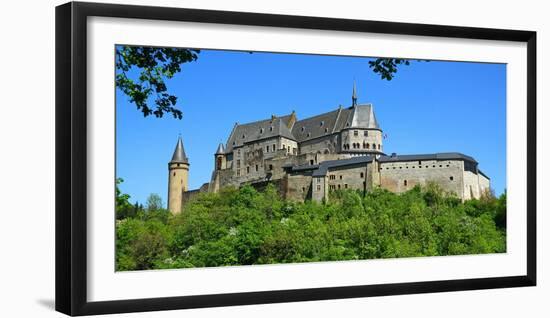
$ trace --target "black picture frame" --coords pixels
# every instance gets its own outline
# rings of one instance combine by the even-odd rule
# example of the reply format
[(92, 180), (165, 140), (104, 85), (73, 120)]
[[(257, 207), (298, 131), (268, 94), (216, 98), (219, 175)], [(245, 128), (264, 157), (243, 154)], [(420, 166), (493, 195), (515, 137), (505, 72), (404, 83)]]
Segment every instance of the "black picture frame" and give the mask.
[[(346, 298), (515, 287), (536, 285), (536, 32), (510, 30), (357, 20), (190, 9), (159, 7), (72, 2), (56, 7), (56, 225), (56, 310), (69, 315), (84, 315), (193, 308)], [(91, 302), (87, 301), (87, 221), (86, 217), (87, 197), (87, 91), (86, 54), (87, 18), (91, 16), (243, 25), (377, 33), (388, 34), (525, 42), (527, 46), (527, 202), (526, 210), (527, 220), (527, 274), (523, 276), (450, 280), (372, 285), (237, 293)]]

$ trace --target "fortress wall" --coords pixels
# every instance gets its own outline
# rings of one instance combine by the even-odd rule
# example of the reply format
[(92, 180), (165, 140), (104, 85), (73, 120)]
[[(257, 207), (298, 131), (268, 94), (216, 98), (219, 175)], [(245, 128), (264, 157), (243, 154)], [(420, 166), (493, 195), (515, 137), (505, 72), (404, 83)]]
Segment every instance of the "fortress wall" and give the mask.
[(460, 198), (464, 198), (463, 185), (463, 161), (459, 160), (427, 160), (422, 162), (416, 161), (392, 162), (380, 164), (380, 186), (390, 191), (400, 193), (412, 189), (415, 185), (419, 185), (423, 186), (430, 182), (437, 183), (440, 187), (446, 191), (455, 193)]
[[(479, 174), (476, 174), (470, 171), (464, 171), (464, 200), (475, 198), (480, 198), (484, 191), (489, 188), (489, 184), (488, 179)], [(481, 177), (482, 178), (488, 181), (484, 185), (484, 187), (481, 187), (480, 182)]]
[(312, 198), (312, 176), (308, 173), (293, 173), (288, 175), (284, 179), (284, 185), (285, 199), (291, 200), (293, 201), (302, 202), (307, 199)]
[[(369, 188), (369, 184), (367, 181), (369, 173), (367, 172), (370, 168), (371, 163), (361, 165), (351, 166), (330, 169), (327, 173), (328, 190), (349, 189), (363, 190)], [(363, 175), (361, 178), (361, 172)]]
[(325, 198), (328, 193), (328, 185), (326, 181), (327, 177), (323, 177), (313, 177), (312, 180), (312, 194), (311, 196), (313, 201), (321, 202)]
[(481, 194), (482, 193), (483, 193), (490, 190), (490, 181), (488, 178), (481, 174), (478, 174), (478, 180)]

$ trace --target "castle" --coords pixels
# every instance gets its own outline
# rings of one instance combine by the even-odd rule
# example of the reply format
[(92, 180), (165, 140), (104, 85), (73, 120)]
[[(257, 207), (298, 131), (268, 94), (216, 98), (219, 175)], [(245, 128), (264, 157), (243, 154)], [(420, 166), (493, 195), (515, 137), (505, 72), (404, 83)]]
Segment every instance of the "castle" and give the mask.
[(372, 104), (357, 104), (356, 87), (354, 83), (351, 107), (340, 106), (335, 110), (299, 121), (294, 111), (286, 116), (272, 116), (267, 119), (244, 124), (235, 124), (225, 145), (220, 143), (214, 155), (214, 169), (210, 182), (195, 190), (188, 190), (189, 161), (185, 153), (181, 136), (178, 140), (169, 168), (168, 207), (172, 213), (179, 213), (184, 203), (200, 192), (218, 192), (222, 187), (231, 186), (238, 187), (245, 184), (262, 187), (269, 183), (275, 184), (285, 199), (300, 201), (311, 199), (317, 201), (328, 200), (329, 191), (340, 189), (353, 189), (367, 191), (375, 187), (380, 187), (398, 193), (412, 189), (416, 185), (424, 185), (430, 182), (436, 183), (446, 191), (455, 193), (462, 200), (477, 198), (490, 189), (490, 179), (478, 169), (478, 163), (474, 158), (460, 153), (445, 153), (402, 155), (384, 153), (383, 143), (384, 135), (377, 121)]

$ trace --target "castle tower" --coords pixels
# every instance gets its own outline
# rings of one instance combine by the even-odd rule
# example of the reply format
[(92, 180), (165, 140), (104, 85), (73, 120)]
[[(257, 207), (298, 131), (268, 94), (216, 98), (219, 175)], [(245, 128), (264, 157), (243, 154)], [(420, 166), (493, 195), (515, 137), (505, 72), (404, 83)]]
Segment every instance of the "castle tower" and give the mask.
[(220, 143), (215, 154), (215, 170), (217, 171), (221, 170), (226, 169), (226, 162), (225, 151), (224, 147), (222, 143)]
[(188, 190), (188, 183), (189, 163), (185, 153), (181, 136), (180, 135), (174, 153), (171, 160), (168, 164), (169, 173), (168, 190), (168, 210), (173, 214), (180, 213), (182, 209), (183, 197), (183, 193)]

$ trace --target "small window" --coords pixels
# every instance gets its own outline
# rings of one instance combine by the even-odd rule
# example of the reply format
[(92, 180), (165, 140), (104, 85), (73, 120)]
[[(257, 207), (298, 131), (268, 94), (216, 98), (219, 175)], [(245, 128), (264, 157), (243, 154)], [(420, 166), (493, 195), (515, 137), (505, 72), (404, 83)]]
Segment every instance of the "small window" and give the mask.
[(232, 144), (234, 147), (236, 144), (236, 142), (234, 140)]
[(246, 138), (245, 137), (244, 133), (242, 136), (242, 139)]
[(337, 189), (341, 189), (341, 185), (339, 183), (337, 187), (339, 188)]
[(321, 127), (324, 126), (324, 121), (321, 121), (320, 124)]
[(305, 192), (305, 187), (302, 187), (302, 192)]
[(270, 130), (271, 131), (273, 131), (273, 127), (271, 125)]
[(450, 176), (450, 181), (453, 181), (454, 179), (454, 177), (452, 176)]
[(240, 176), (240, 169), (237, 169), (236, 175), (239, 176)]
[(370, 144), (367, 143), (366, 145), (366, 149), (370, 149)]
[(314, 160), (310, 160), (310, 165), (313, 165), (314, 164)]
[(364, 132), (364, 136), (368, 136), (368, 131), (365, 130)]
[(320, 191), (321, 190), (321, 186), (319, 185), (317, 185), (317, 191)]
[(328, 133), (328, 128), (325, 128), (325, 133)]
[(348, 189), (346, 188), (348, 188), (348, 184), (344, 184), (344, 188)]
[(302, 127), (301, 130), (303, 133), (305, 131), (305, 127)]
[(361, 172), (360, 175), (361, 178), (364, 178), (364, 172)]
[(407, 186), (407, 180), (404, 180), (404, 186)]
[(175, 174), (177, 173), (173, 172), (173, 176), (177, 175)]
[(273, 165), (271, 164), (270, 163), (269, 168), (270, 171), (273, 170)]
[(264, 130), (263, 128), (260, 128), (260, 134), (263, 134)]
[(356, 129), (354, 132), (354, 136), (358, 136), (358, 132)]
[(255, 171), (257, 172), (259, 167), (257, 166), (259, 165), (255, 165)]
[(266, 146), (266, 152), (269, 152), (269, 146), (270, 145)]
[(275, 151), (276, 150), (276, 146), (274, 143), (272, 146), (272, 150)]
[(420, 161), (418, 161), (418, 164), (421, 165), (423, 163)]
[(307, 135), (307, 137), (310, 137), (311, 135), (312, 134), (308, 132)]
[(381, 148), (381, 145), (379, 143), (378, 145), (378, 150), (382, 149)]
[(376, 144), (373, 143), (372, 146), (373, 149), (376, 149)]
[(341, 176), (340, 174), (339, 179), (342, 180), (343, 178), (342, 174)]
[(247, 174), (250, 173), (250, 168), (251, 167), (247, 166)]

